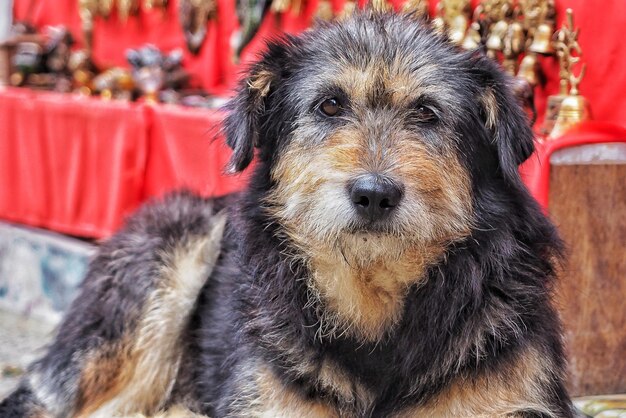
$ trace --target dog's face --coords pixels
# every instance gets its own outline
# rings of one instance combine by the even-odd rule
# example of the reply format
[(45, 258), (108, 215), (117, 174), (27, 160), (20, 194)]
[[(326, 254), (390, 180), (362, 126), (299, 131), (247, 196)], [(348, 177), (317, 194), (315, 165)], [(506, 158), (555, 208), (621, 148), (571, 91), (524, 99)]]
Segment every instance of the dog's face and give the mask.
[[(510, 173), (516, 167), (497, 167), (498, 163), (516, 165), (529, 154), (528, 129), (518, 108), (502, 90), (500, 75), (482, 60), (457, 51), (421, 24), (400, 16), (380, 16), (363, 14), (342, 23), (328, 25), (285, 43), (270, 46), (270, 50), (255, 68), (235, 104), (237, 112), (228, 121), (228, 138), (235, 151), (234, 167), (243, 169), (252, 157), (253, 144), (261, 149), (262, 157), (270, 161), (273, 188), (266, 199), (274, 214), (298, 241), (307, 246), (317, 242), (332, 245), (342, 238), (356, 236), (363, 242), (370, 236), (394, 239), (401, 245), (417, 242), (447, 242), (469, 234), (472, 220), (472, 176), (484, 168)], [(515, 138), (497, 138), (499, 131), (510, 128), (494, 126), (512, 117)], [(492, 156), (508, 152), (499, 148), (516, 146), (495, 141), (518, 141), (521, 153), (508, 161), (509, 155)], [(486, 164), (474, 168), (476, 157)]]
[[(439, 259), (448, 244), (470, 235), (474, 221), (477, 184), (492, 179), (498, 184), (513, 186), (518, 182), (516, 167), (532, 150), (532, 136), (520, 108), (511, 97), (500, 72), (484, 58), (460, 52), (421, 23), (400, 15), (381, 15), (365, 12), (344, 22), (325, 25), (301, 36), (270, 46), (231, 105), (234, 111), (226, 121), (227, 140), (234, 150), (232, 165), (238, 171), (248, 166), (256, 146), (267, 188), (262, 204), (294, 245), (310, 258), (329, 259), (331, 269), (342, 263), (370, 272), (381, 268), (406, 284), (419, 279), (424, 266)], [(388, 294), (396, 291), (381, 285)]]

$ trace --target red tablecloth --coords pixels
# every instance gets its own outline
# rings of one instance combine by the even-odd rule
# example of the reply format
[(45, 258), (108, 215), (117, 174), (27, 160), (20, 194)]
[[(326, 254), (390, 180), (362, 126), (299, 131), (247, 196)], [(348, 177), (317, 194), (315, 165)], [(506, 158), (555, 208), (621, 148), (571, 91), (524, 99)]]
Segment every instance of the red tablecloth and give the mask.
[(175, 188), (185, 187), (207, 196), (223, 195), (239, 189), (245, 180), (245, 175), (225, 175), (223, 171), (232, 153), (219, 133), (222, 112), (183, 108), (176, 106), (156, 106), (150, 108), (152, 123), (150, 131), (150, 151), (147, 159), (145, 181), (143, 189), (143, 197), (158, 196)]
[(109, 235), (119, 226), (124, 218), (146, 199), (176, 188), (187, 187), (206, 195), (219, 195), (237, 190), (245, 179), (241, 176), (224, 176), (223, 168), (231, 153), (215, 131), (221, 117), (218, 113), (185, 109), (174, 106), (152, 106), (120, 102), (109, 102), (72, 95), (36, 92), (24, 89), (0, 90), (0, 218), (81, 236), (100, 237)]

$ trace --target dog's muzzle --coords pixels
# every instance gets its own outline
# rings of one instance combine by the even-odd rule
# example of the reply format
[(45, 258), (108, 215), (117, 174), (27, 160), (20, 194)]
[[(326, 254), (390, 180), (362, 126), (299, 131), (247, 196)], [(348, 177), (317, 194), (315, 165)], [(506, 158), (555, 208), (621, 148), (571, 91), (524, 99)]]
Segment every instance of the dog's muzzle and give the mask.
[(370, 174), (359, 177), (348, 189), (352, 203), (360, 217), (367, 221), (372, 222), (380, 221), (388, 217), (396, 208), (399, 205), (404, 193), (403, 186), (397, 183), (385, 176), (377, 174)]

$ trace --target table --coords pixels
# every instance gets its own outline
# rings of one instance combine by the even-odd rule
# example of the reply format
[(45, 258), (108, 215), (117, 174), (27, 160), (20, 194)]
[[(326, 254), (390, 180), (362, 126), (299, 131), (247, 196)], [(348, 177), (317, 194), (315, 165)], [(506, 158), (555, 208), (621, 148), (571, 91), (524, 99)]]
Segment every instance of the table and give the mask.
[(221, 195), (240, 189), (245, 181), (245, 175), (227, 176), (222, 172), (230, 154), (218, 130), (222, 115), (219, 111), (191, 109), (170, 105), (151, 105), (114, 101), (107, 101), (79, 96), (10, 88), (0, 92), (0, 218), (78, 236), (100, 238), (108, 236), (122, 224), (124, 218), (146, 200), (177, 188), (187, 187), (205, 196)]

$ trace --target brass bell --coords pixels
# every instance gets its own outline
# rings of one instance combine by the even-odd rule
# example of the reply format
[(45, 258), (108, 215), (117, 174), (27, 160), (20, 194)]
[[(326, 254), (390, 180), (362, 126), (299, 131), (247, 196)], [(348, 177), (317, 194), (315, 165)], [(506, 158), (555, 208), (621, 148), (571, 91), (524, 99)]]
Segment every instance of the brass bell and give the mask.
[(487, 49), (494, 51), (501, 51), (503, 48), (503, 40), (508, 28), (508, 25), (506, 21), (501, 20), (496, 23), (492, 29), (490, 34), (487, 40), (486, 45)]
[(322, 21), (329, 21), (333, 19), (334, 15), (333, 11), (332, 4), (329, 0), (320, 0), (317, 9), (315, 13), (315, 17)]
[(282, 13), (288, 10), (291, 4), (290, 0), (273, 0), (271, 4), (271, 10), (275, 13)]
[(463, 41), (467, 30), (468, 24), (468, 18), (463, 15), (456, 15), (450, 23), (450, 27), (448, 31), (448, 36), (451, 42), (455, 44), (460, 45)]
[(552, 40), (553, 32), (551, 26), (546, 23), (541, 23), (535, 31), (533, 41), (528, 49), (529, 51), (537, 53), (546, 55), (550, 55), (554, 53), (554, 46)]
[(353, 14), (358, 9), (358, 5), (356, 1), (352, 0), (347, 0), (344, 4), (344, 6), (340, 13), (338, 17), (339, 20), (345, 19)]
[(481, 42), (480, 28), (480, 24), (477, 22), (473, 22), (470, 27), (464, 39), (462, 44), (462, 48), (469, 50), (473, 50), (479, 47)]
[(99, 15), (105, 18), (105, 19), (110, 17), (113, 7), (114, 0), (100, 0), (98, 3), (98, 11)]
[(526, 80), (533, 87), (537, 85), (539, 81), (538, 74), (538, 63), (536, 54), (532, 53), (528, 53), (522, 60), (520, 64), (517, 76)]
[(446, 30), (446, 25), (445, 20), (440, 16), (438, 16), (431, 20), (431, 26), (434, 32), (435, 32), (442, 35), (445, 34)]
[(565, 97), (561, 103), (556, 122), (549, 136), (551, 138), (559, 137), (572, 128), (582, 122), (590, 119), (590, 115), (589, 104), (585, 97), (578, 95), (570, 95)]
[(524, 29), (522, 24), (518, 22), (515, 22), (510, 25), (508, 29), (507, 40), (507, 47), (513, 55), (519, 55), (523, 51), (525, 43), (525, 38)]

